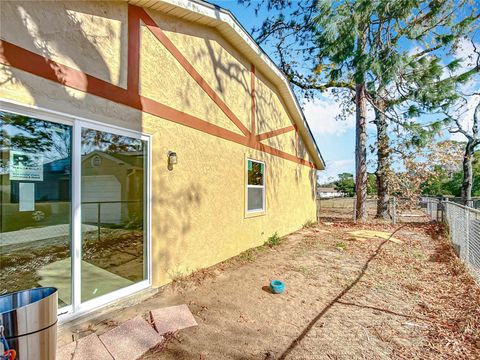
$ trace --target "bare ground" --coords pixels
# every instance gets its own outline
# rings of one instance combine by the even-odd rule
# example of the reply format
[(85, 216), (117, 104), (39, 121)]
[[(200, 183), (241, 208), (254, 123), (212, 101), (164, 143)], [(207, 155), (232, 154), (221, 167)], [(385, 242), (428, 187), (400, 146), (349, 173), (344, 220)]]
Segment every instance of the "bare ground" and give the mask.
[[(110, 326), (153, 308), (184, 303), (188, 304), (200, 326), (183, 330), (168, 337), (168, 341), (145, 355), (144, 359), (480, 359), (480, 290), (454, 255), (442, 229), (432, 223), (412, 223), (395, 226), (380, 224), (358, 225), (343, 223), (323, 223), (287, 236), (278, 246), (250, 250), (233, 259), (164, 287), (158, 294), (142, 303), (104, 317), (102, 321), (83, 325), (83, 331), (95, 331), (100, 334)], [(403, 240), (401, 244), (378, 239), (354, 240), (345, 232), (358, 229), (374, 229), (392, 232), (396, 229), (395, 237)], [(286, 293), (279, 295), (270, 294), (267, 286), (271, 279), (283, 279), (286, 284)]]

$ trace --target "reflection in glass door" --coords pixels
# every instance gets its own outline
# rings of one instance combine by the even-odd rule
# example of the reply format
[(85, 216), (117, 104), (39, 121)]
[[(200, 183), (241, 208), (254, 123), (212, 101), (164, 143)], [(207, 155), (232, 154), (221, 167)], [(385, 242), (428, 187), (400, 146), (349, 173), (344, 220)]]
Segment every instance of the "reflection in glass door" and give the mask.
[(61, 312), (71, 314), (91, 309), (149, 286), (148, 205), (148, 137), (137, 138), (129, 132), (118, 131), (129, 136), (117, 134), (88, 127), (89, 122), (67, 118), (57, 119), (60, 123), (12, 113), (0, 110), (0, 294), (42, 286), (52, 286), (58, 288), (59, 307)]
[(59, 309), (72, 303), (71, 288), (71, 201), (72, 194), (71, 190), (72, 130), (71, 126), (55, 123), (21, 115), (0, 111), (0, 185), (1, 189), (0, 204), (0, 294), (41, 286), (54, 286), (58, 288)]
[(81, 207), (82, 231), (81, 282), (81, 301), (84, 302), (126, 287), (147, 279), (147, 245), (145, 227), (146, 216), (145, 187), (146, 176), (147, 144), (143, 140), (88, 128), (81, 128)]

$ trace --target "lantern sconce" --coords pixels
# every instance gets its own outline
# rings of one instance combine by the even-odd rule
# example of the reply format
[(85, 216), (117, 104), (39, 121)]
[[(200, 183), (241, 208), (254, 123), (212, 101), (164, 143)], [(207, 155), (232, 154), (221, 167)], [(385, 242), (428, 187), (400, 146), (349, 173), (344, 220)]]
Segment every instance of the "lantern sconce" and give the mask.
[(173, 170), (173, 165), (176, 165), (178, 161), (176, 152), (170, 151), (168, 153), (168, 168), (170, 171)]

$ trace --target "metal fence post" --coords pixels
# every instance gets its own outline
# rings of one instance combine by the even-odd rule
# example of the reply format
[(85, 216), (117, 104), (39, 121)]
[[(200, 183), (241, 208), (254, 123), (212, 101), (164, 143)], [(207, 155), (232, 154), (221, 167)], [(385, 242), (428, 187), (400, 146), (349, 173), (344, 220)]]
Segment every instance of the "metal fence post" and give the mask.
[(101, 208), (101, 204), (99, 201), (97, 204), (97, 241), (100, 241), (101, 234), (100, 229)]
[(443, 209), (444, 205), (443, 200), (440, 200), (439, 198), (437, 205), (437, 222), (442, 222), (443, 224)]
[(466, 249), (464, 262), (465, 261), (468, 265), (470, 262), (469, 252), (470, 248), (470, 210), (469, 212), (466, 208), (465, 214), (466, 212), (465, 220), (466, 224), (465, 222), (466, 240)]
[(321, 210), (321, 200), (319, 199), (318, 198), (316, 202), (317, 204), (317, 224), (320, 220)]
[(357, 213), (357, 208), (356, 210), (357, 201), (357, 197), (358, 196), (354, 195), (353, 202), (353, 222), (356, 223), (357, 221), (357, 217), (356, 219)]
[(441, 204), (440, 209), (441, 207), (441, 222), (444, 223), (445, 223), (446, 219), (445, 217), (445, 213), (447, 205), (448, 199), (444, 199), (446, 200), (442, 200), (440, 204)]

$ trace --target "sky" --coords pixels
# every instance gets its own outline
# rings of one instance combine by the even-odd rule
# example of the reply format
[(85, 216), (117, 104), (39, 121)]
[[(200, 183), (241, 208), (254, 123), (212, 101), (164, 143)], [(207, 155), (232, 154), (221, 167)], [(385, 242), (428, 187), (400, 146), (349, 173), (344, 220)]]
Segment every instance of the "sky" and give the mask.
[[(298, 99), (303, 105), (303, 110), (326, 164), (326, 170), (318, 172), (319, 183), (325, 183), (336, 179), (338, 174), (344, 172), (355, 173), (355, 121), (354, 114), (344, 121), (338, 121), (336, 117), (340, 110), (333, 97), (326, 94), (318, 97), (312, 102), (303, 103), (302, 99)], [(263, 9), (256, 16), (253, 8), (238, 4), (237, 0), (210, 0), (210, 2), (231, 11), (250, 34), (253, 27), (259, 27), (263, 21), (269, 14)], [(466, 125), (473, 117), (473, 105), (476, 98), (472, 98), (468, 105), (468, 111), (463, 116), (462, 120)], [(368, 144), (374, 144), (376, 135), (374, 126), (370, 123), (367, 127)], [(472, 51), (471, 44), (467, 43), (460, 49), (457, 55), (467, 57)], [(451, 135), (446, 131), (445, 138), (464, 141), (463, 135)], [(471, 83), (466, 86), (469, 90), (480, 89), (480, 84)], [(375, 168), (371, 160), (367, 171), (374, 172)], [(268, 55), (268, 48), (264, 48)], [(469, 60), (465, 60), (465, 67)], [(369, 153), (366, 157), (372, 158)]]
[[(315, 102), (305, 103), (303, 110), (318, 146), (326, 163), (326, 170), (319, 172), (318, 177), (320, 183), (326, 182), (336, 178), (338, 173), (347, 172), (354, 173), (355, 163), (355, 120), (353, 116), (345, 121), (337, 121), (335, 118), (339, 112), (339, 108), (333, 99), (328, 96), (320, 96)], [(261, 12), (256, 16), (252, 7), (248, 7), (238, 4), (236, 0), (210, 0), (210, 2), (220, 6), (231, 11), (244, 27), (247, 31), (251, 32), (252, 28), (256, 26), (258, 27), (267, 14)], [(371, 142), (376, 133), (370, 128), (368, 132)], [(268, 53), (268, 48), (263, 49)], [(372, 171), (375, 169), (368, 169)]]

